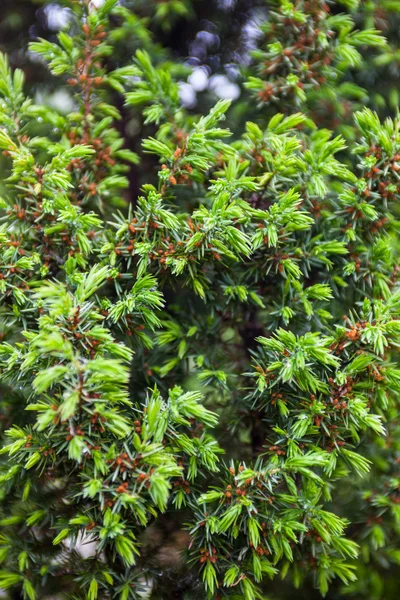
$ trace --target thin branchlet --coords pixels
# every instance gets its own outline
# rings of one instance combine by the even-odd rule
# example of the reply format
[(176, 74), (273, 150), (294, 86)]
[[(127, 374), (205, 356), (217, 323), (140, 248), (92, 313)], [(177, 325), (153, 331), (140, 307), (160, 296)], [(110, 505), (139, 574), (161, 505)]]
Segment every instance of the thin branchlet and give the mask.
[[(349, 69), (362, 68), (364, 47), (389, 52), (385, 39), (373, 28), (356, 29), (350, 13), (332, 15), (333, 2), (274, 0), (245, 81), (245, 99), (252, 118), (231, 137), (231, 101), (220, 100), (197, 116), (182, 107), (178, 88), (181, 74), (154, 45), (145, 21), (115, 0), (100, 2), (70, 1), (71, 29), (59, 33), (57, 41), (37, 40), (29, 48), (70, 92), (75, 108), (68, 116), (36, 103), (25, 93), (23, 72), (10, 70), (6, 55), (0, 55), (0, 147), (7, 176), (0, 206), (0, 356), (2, 425), (0, 526), (0, 588), (34, 600), (57, 590), (71, 598), (137, 600), (162, 590), (168, 576), (151, 544), (167, 519), (183, 537), (181, 565), (188, 571), (180, 587), (206, 598), (261, 598), (275, 576), (286, 574), (291, 586), (307, 586), (309, 580), (324, 596), (337, 580), (355, 592), (367, 558), (384, 554), (384, 563), (395, 565), (399, 494), (398, 423), (400, 308), (397, 203), (400, 197), (400, 122), (352, 104), (340, 124), (331, 119), (330, 130), (316, 126), (323, 102), (340, 103)], [(129, 136), (116, 105), (153, 132), (142, 141), (140, 158), (129, 146)], [(147, 154), (160, 166), (145, 173), (139, 198), (129, 198), (128, 164), (146, 164)], [(354, 504), (347, 514), (339, 504), (351, 482)], [(135, 53), (113, 68), (127, 38)], [(153, 15), (157, 23), (165, 10), (180, 11), (164, 1)], [(89, 557), (81, 550), (89, 541), (94, 551)]]

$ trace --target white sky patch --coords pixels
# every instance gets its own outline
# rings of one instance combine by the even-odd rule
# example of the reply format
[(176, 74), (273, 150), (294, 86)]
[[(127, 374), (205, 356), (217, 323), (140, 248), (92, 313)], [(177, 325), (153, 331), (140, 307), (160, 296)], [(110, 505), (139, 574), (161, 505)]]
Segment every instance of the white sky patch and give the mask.
[(188, 83), (193, 87), (196, 92), (202, 92), (207, 88), (208, 84), (208, 78), (209, 80), (207, 69), (203, 67), (199, 67), (194, 69), (188, 78)]
[(185, 108), (191, 109), (196, 105), (197, 101), (197, 97), (196, 92), (193, 86), (188, 83), (180, 82), (179, 87), (179, 97), (182, 104)]
[(219, 74), (215, 74), (210, 77), (209, 82), (209, 88), (218, 98), (223, 99), (229, 99), (236, 100), (240, 95), (240, 87), (236, 84), (230, 81), (229, 78), (224, 75)]
[(90, 2), (90, 6), (94, 8), (98, 8), (103, 5), (105, 0), (93, 0)]
[(232, 9), (234, 6), (236, 2), (236, 0), (218, 0), (218, 6), (223, 9), (228, 10)]
[(72, 112), (77, 109), (77, 107), (73, 98), (66, 90), (60, 89), (51, 94), (45, 94), (39, 91), (36, 93), (35, 102), (38, 104), (43, 104), (48, 106), (58, 111), (63, 114), (67, 114)]
[(71, 13), (70, 9), (63, 7), (56, 3), (52, 3), (44, 7), (44, 12), (46, 16), (47, 20), (47, 25), (50, 30), (54, 31), (58, 31), (66, 28), (70, 21), (71, 17)]

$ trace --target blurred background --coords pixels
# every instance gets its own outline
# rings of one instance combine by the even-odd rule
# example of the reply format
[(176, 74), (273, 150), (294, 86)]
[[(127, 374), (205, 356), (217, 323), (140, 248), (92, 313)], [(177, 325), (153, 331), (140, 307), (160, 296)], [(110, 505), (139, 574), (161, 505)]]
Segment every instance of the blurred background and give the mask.
[[(243, 84), (252, 72), (252, 54), (263, 42), (262, 24), (268, 21), (268, 14), (273, 8), (274, 0), (120, 0), (120, 4), (128, 8), (132, 14), (132, 21), (119, 28), (118, 38), (114, 39), (114, 51), (109, 60), (111, 69), (126, 64), (139, 48), (146, 48), (156, 62), (169, 61), (175, 77), (180, 83), (180, 96), (183, 106), (191, 113), (205, 113), (219, 98), (230, 98), (236, 101), (230, 111), (227, 126), (239, 136), (248, 118), (263, 125), (277, 110), (285, 110), (279, 106), (257, 108)], [(360, 86), (361, 93), (355, 98), (321, 96), (310, 114), (317, 124), (337, 131), (349, 139), (353, 133), (351, 127), (347, 127), (353, 111), (367, 104), (384, 116), (396, 113), (400, 102), (400, 0), (361, 0), (353, 17), (360, 28), (373, 27), (383, 32), (390, 44), (387, 51), (378, 53), (372, 50), (364, 53), (365, 67), (346, 72), (345, 81)], [(12, 67), (22, 68), (25, 72), (28, 90), (38, 104), (47, 104), (65, 114), (74, 110), (74, 101), (62, 78), (53, 79), (46, 66), (27, 50), (29, 42), (39, 37), (54, 40), (59, 31), (73, 28), (71, 5), (76, 0), (0, 0), (0, 51), (7, 53)], [(123, 115), (122, 130), (129, 135), (129, 147), (140, 154), (141, 139), (154, 133), (154, 128), (144, 126), (141, 115), (126, 114), (120, 98), (115, 94), (114, 101)], [(130, 175), (131, 187), (128, 195), (133, 203), (139, 194), (140, 186), (147, 180), (152, 158), (143, 154), (141, 167), (133, 165)], [(329, 2), (332, 14), (345, 11), (357, 3), (352, 0)], [(93, 4), (100, 4), (105, 0), (92, 0)]]
[[(230, 97), (238, 100), (242, 91), (239, 71), (251, 64), (251, 51), (256, 48), (261, 35), (260, 24), (268, 18), (268, 0), (119, 0), (121, 4), (131, 9), (150, 31), (154, 42), (166, 50), (172, 60), (188, 65), (194, 71), (181, 82), (181, 100), (187, 108), (195, 108), (203, 92), (208, 91), (218, 98)], [(27, 51), (27, 44), (38, 37), (53, 38), (58, 31), (69, 28), (71, 16), (68, 0), (2, 0), (0, 10), (0, 50), (9, 54), (12, 65), (24, 68), (29, 85), (45, 94), (46, 86), (51, 86), (46, 69), (37, 65)], [(383, 110), (385, 104), (394, 108), (399, 105), (398, 79), (400, 72), (400, 0), (361, 0), (355, 17), (359, 24), (380, 29), (390, 41), (393, 51), (368, 63), (368, 68), (358, 74), (359, 81), (371, 94), (373, 103)], [(349, 0), (330, 3), (332, 12), (340, 12), (353, 2)], [(137, 47), (137, 43), (127, 43), (123, 49), (127, 55)], [(104, 0), (93, 0), (94, 4), (100, 5)], [(58, 95), (55, 100), (61, 100), (65, 97)], [(375, 86), (379, 77), (379, 88)]]
[[(277, 111), (277, 107), (258, 109), (243, 84), (252, 68), (252, 53), (262, 41), (263, 34), (260, 27), (268, 18), (270, 4), (268, 0), (119, 0), (132, 12), (132, 22), (126, 24), (126, 29), (119, 27), (113, 55), (109, 59), (111, 67), (127, 64), (138, 48), (146, 48), (157, 61), (171, 61), (176, 78), (180, 81), (180, 97), (183, 105), (190, 113), (203, 113), (220, 98), (230, 98), (236, 101), (229, 114), (228, 125), (235, 135), (240, 135), (246, 120), (263, 121)], [(63, 113), (74, 111), (74, 100), (62, 78), (54, 79), (43, 64), (27, 50), (29, 42), (41, 37), (55, 41), (58, 32), (72, 28), (71, 0), (56, 2), (49, 0), (0, 0), (0, 51), (7, 53), (12, 67), (22, 68), (25, 72), (28, 90), (38, 103), (49, 105)], [(366, 92), (357, 100), (361, 106), (367, 104), (384, 116), (397, 113), (400, 100), (400, 0), (361, 0), (354, 19), (360, 27), (375, 27), (383, 32), (390, 44), (386, 52), (366, 54), (364, 68), (345, 74), (348, 80), (358, 84)], [(164, 572), (164, 597), (203, 599), (202, 589), (194, 590), (190, 574), (182, 571), (180, 553), (187, 545), (188, 537), (167, 517), (162, 517), (158, 528), (149, 529), (143, 551), (157, 568)], [(155, 159), (140, 152), (141, 139), (154, 133), (154, 127), (144, 125), (140, 112), (136, 115), (124, 111), (121, 98), (115, 94), (114, 101), (122, 113), (124, 122), (120, 127), (129, 134), (128, 147), (141, 155), (141, 164), (131, 166), (129, 198), (134, 202), (143, 183), (148, 180)], [(348, 598), (392, 600), (399, 597), (398, 572), (382, 563), (382, 575), (360, 564), (360, 573), (364, 568), (364, 576), (358, 587), (344, 591), (336, 585), (327, 598), (344, 600)], [(327, 98), (311, 116), (321, 125), (335, 129), (346, 135), (346, 102)], [(270, 600), (290, 599), (294, 592), (298, 600), (320, 599), (320, 595), (311, 588), (296, 591), (276, 578), (268, 591)], [(349, 514), (359, 492), (355, 487), (340, 491), (339, 505)], [(339, 12), (352, 3), (348, 0), (342, 4), (332, 2), (332, 12)], [(0, 163), (0, 192), (2, 168)], [(103, 0), (92, 0), (97, 5)]]

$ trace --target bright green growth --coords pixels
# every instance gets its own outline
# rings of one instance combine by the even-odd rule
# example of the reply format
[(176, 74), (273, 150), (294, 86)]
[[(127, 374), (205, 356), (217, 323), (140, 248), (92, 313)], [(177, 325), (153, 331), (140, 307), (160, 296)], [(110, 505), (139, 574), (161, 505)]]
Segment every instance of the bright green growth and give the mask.
[[(363, 51), (367, 46), (384, 58), (394, 52), (374, 27), (356, 29), (350, 12), (357, 9), (357, 1), (326, 4), (319, 0), (266, 3), (272, 11), (242, 89), (250, 119), (234, 138), (222, 122), (236, 109), (223, 99), (196, 117), (181, 106), (178, 81), (183, 71), (151, 54), (151, 35), (134, 11), (108, 0), (98, 8), (84, 0), (67, 3), (75, 15), (71, 31), (59, 33), (57, 42), (39, 40), (30, 47), (71, 92), (77, 109), (65, 116), (25, 96), (24, 75), (0, 56), (0, 144), (6, 176), (0, 230), (1, 407), (3, 424), (0, 481), (0, 588), (10, 597), (39, 600), (57, 592), (64, 598), (137, 600), (144, 597), (169, 599), (168, 576), (150, 550), (152, 537), (167, 521), (172, 532), (184, 528), (181, 564), (172, 576), (182, 598), (280, 599), (316, 587), (323, 596), (331, 588), (335, 598), (392, 598), (388, 575), (398, 562), (400, 433), (398, 425), (400, 318), (398, 201), (400, 197), (400, 122), (352, 104), (366, 92), (348, 81), (356, 69), (363, 70)], [(314, 124), (325, 99), (341, 104), (344, 94), (350, 103), (349, 114), (329, 131)], [(141, 158), (128, 147), (122, 111), (145, 125), (151, 134), (143, 140)], [(195, 9), (186, 2), (163, 2), (155, 9), (154, 20), (187, 16)], [(136, 46), (136, 56), (112, 71), (109, 57), (129, 38)], [(143, 162), (147, 179), (137, 199), (129, 191), (130, 166)], [(94, 549), (88, 557), (81, 550), (88, 540)], [(176, 584), (185, 571), (185, 588)]]

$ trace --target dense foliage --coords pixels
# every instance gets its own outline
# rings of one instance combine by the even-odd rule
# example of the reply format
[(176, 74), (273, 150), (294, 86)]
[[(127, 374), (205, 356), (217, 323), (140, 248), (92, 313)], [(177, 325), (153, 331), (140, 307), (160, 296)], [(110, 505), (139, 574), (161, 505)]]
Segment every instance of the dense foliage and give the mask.
[[(62, 4), (68, 18), (59, 33), (35, 38), (28, 47), (29, 86), (21, 69), (10, 68), (6, 53), (0, 55), (0, 139), (3, 196), (0, 200), (0, 408), (1, 412), (0, 511), (0, 586), (6, 598), (51, 599), (230, 598), (240, 600), (329, 597), (390, 600), (398, 597), (396, 574), (400, 560), (400, 427), (398, 422), (400, 322), (399, 258), (400, 122), (395, 116), (399, 54), (395, 41), (400, 12), (398, 1), (376, 1), (266, 0), (258, 28), (257, 47), (239, 57), (235, 72), (238, 100), (218, 99), (209, 91), (199, 92), (196, 107), (184, 103), (182, 83), (192, 71), (167, 43), (171, 31), (196, 19), (197, 3), (179, 0), (161, 2), (65, 0)], [(67, 111), (50, 102), (36, 81), (43, 67), (44, 90), (61, 90), (70, 103)]]

